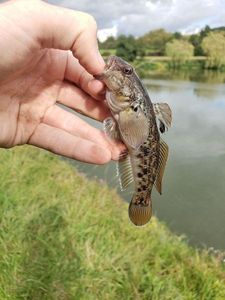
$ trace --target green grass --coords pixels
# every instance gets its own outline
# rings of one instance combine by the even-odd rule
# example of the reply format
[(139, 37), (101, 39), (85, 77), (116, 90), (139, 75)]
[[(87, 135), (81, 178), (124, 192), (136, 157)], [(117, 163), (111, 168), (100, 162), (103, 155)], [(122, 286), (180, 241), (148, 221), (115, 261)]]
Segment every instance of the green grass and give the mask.
[(0, 174), (0, 300), (27, 299), (31, 300), (60, 299), (85, 299), (144, 299), (181, 300), (185, 299), (220, 300), (225, 299), (225, 269), (220, 259), (209, 255), (206, 250), (201, 252), (188, 246), (185, 240), (170, 233), (168, 229), (154, 218), (149, 225), (143, 228), (136, 228), (129, 222), (127, 214), (127, 205), (116, 194), (98, 181), (89, 181), (65, 162), (50, 154), (30, 147), (20, 147), (12, 150), (0, 150), (1, 169)]

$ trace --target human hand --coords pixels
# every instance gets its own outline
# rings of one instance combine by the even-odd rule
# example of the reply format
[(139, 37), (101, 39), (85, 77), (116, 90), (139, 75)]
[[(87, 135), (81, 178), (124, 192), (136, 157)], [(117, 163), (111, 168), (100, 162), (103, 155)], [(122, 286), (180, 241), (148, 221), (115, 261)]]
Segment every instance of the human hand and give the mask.
[(101, 121), (109, 115), (109, 111), (103, 100), (103, 94), (104, 88), (101, 82), (94, 80), (91, 74), (97, 74), (102, 72), (104, 68), (104, 62), (98, 51), (96, 35), (96, 23), (92, 17), (84, 13), (54, 6), (38, 0), (18, 0), (6, 2), (0, 5), (0, 33), (1, 49), (0, 72), (0, 147), (10, 148), (16, 145), (31, 144), (71, 158), (91, 163), (101, 164), (118, 158), (120, 151), (124, 149), (122, 145), (116, 145), (108, 141), (102, 132), (94, 128), (73, 114), (60, 107), (58, 103), (62, 104), (90, 117)]

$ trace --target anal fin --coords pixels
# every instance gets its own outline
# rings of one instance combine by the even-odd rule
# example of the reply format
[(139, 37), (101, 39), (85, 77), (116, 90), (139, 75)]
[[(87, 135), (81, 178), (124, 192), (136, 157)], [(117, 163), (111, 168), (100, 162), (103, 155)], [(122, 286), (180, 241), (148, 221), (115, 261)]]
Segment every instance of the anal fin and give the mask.
[(128, 155), (126, 155), (117, 162), (117, 173), (119, 178), (120, 186), (122, 191), (126, 189), (133, 181), (134, 180), (133, 176), (131, 163), (130, 156)]

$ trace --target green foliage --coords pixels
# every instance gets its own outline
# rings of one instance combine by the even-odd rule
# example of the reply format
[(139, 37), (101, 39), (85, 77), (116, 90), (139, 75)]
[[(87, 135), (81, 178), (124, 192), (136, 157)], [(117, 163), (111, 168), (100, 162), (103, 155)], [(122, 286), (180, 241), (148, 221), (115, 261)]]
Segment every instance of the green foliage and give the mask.
[(192, 56), (193, 56), (193, 53), (194, 49), (193, 45), (188, 42), (189, 41), (179, 40), (172, 40), (172, 41), (167, 43), (166, 46), (166, 52), (167, 56), (171, 57), (171, 66), (177, 68), (175, 67), (179, 67), (186, 62), (186, 60)]
[(165, 46), (168, 41), (171, 40), (172, 36), (172, 34), (167, 32), (163, 29), (158, 29), (156, 30), (150, 31), (150, 32), (144, 35), (138, 39), (138, 43), (148, 49), (148, 53), (145, 54), (147, 55), (164, 55), (165, 53)]
[(146, 52), (145, 48), (143, 44), (138, 44), (140, 43), (136, 42), (137, 48), (137, 56), (141, 57), (139, 58), (144, 58), (146, 54)]
[(201, 38), (199, 34), (193, 34), (189, 37), (189, 41), (194, 47), (194, 55), (196, 56), (200, 56), (204, 55), (204, 52), (201, 46), (202, 39)]
[(202, 47), (208, 58), (207, 62), (206, 67), (210, 68), (214, 68), (218, 69), (222, 67), (225, 63), (225, 33), (223, 32), (211, 32), (203, 39), (202, 43)]
[[(205, 56), (205, 53), (202, 47), (202, 42), (204, 38), (208, 36), (212, 32), (218, 32), (225, 31), (225, 27), (223, 26), (215, 28), (211, 28), (207, 25), (197, 34), (193, 34), (189, 36), (182, 35), (180, 32), (171, 33), (167, 32), (163, 29), (159, 29), (151, 31), (135, 40), (132, 36), (119, 36), (118, 38), (110, 37), (104, 42), (100, 44), (100, 50), (108, 50), (103, 52), (102, 52), (104, 56), (108, 56), (110, 50), (115, 55), (117, 47), (122, 57), (130, 61), (134, 60), (136, 56), (143, 58), (147, 56), (164, 56), (166, 53), (165, 49), (167, 43), (173, 40), (185, 40), (190, 42), (194, 47), (194, 56)], [(207, 67), (211, 67), (211, 62), (208, 61)]]
[(103, 49), (108, 49), (106, 50), (110, 49), (114, 49), (116, 48), (117, 40), (112, 36), (111, 36), (106, 39), (107, 40), (101, 43), (98, 44), (100, 44), (100, 48)]
[(200, 32), (199, 34), (193, 34), (189, 37), (189, 41), (191, 42), (194, 47), (194, 55), (197, 56), (202, 56), (206, 54), (204, 51), (204, 49), (202, 47), (202, 43), (203, 39), (209, 35), (209, 33), (213, 32), (224, 31), (225, 31), (225, 27), (223, 26), (215, 28), (210, 28), (210, 26), (206, 25)]
[(102, 56), (106, 58), (112, 55), (115, 55), (116, 54), (116, 50), (114, 49), (106, 49), (108, 50), (101, 49), (100, 52)]
[(211, 30), (210, 26), (207, 25), (204, 27), (205, 28), (200, 31), (200, 37), (202, 41), (211, 31)]
[(137, 43), (135, 39), (131, 34), (130, 36), (120, 35), (117, 40), (116, 51), (116, 55), (130, 62), (134, 61), (137, 55), (138, 51)]
[(178, 39), (178, 40), (183, 38), (182, 34), (179, 32), (175, 32), (175, 34), (174, 32), (172, 36), (173, 38), (174, 39)]
[(204, 51), (201, 45), (202, 43), (203, 38), (207, 36), (212, 29), (207, 25), (206, 25), (204, 29), (201, 30), (199, 34), (192, 34), (189, 38), (189, 42), (191, 42), (194, 47), (194, 55), (196, 56), (200, 56), (205, 55)]
[(225, 31), (225, 26), (218, 26), (220, 27), (212, 28), (211, 31)]
[(188, 246), (183, 239), (172, 234), (154, 218), (149, 225), (142, 228), (136, 228), (129, 222), (127, 214), (127, 204), (123, 203), (114, 192), (109, 190), (101, 181), (90, 181), (80, 175), (69, 165), (55, 156), (31, 147), (18, 147), (17, 149), (0, 151), (1, 166), (0, 173), (0, 300), (7, 300), (82, 300), (141, 299), (162, 300), (181, 299), (196, 300), (200, 299), (219, 300), (225, 299), (225, 287), (224, 268), (219, 257), (213, 257), (206, 251), (201, 252)]
[(141, 60), (136, 60), (133, 65), (134, 66), (137, 73), (141, 78), (148, 78), (152, 73), (153, 72), (157, 70), (159, 66), (157, 63), (155, 63), (147, 61), (143, 61), (143, 59), (139, 59)]

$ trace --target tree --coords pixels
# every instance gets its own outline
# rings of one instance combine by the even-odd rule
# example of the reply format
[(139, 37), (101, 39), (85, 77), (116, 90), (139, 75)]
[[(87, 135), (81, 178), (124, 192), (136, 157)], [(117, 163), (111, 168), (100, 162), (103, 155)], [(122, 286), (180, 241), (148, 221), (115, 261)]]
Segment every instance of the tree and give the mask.
[(145, 47), (145, 49), (147, 48), (150, 55), (164, 55), (165, 51), (165, 46), (168, 41), (171, 40), (172, 36), (172, 34), (167, 32), (163, 29), (156, 29), (158, 30), (151, 31), (138, 39), (138, 44), (141, 46)]
[(101, 48), (104, 49), (108, 49), (106, 50), (111, 49), (115, 49), (116, 47), (116, 43), (117, 43), (116, 39), (112, 36), (111, 36), (109, 37), (105, 40), (105, 41), (100, 44)]
[(189, 37), (189, 41), (194, 47), (194, 55), (199, 56), (205, 55), (204, 54), (204, 52), (201, 46), (201, 42), (202, 42), (201, 38), (199, 34), (193, 34)]
[(137, 43), (135, 39), (132, 35), (128, 36), (122, 35), (118, 37), (117, 42), (116, 51), (116, 55), (126, 60), (131, 62), (134, 61), (137, 55), (138, 51)]
[(166, 46), (166, 55), (170, 57), (171, 57), (173, 67), (178, 67), (183, 63), (190, 57), (193, 56), (194, 49), (193, 45), (188, 42), (189, 41), (181, 40), (172, 40), (172, 41), (167, 43)]
[(203, 39), (202, 43), (202, 47), (208, 58), (207, 61), (206, 67), (213, 68), (220, 68), (224, 63), (225, 65), (225, 33), (223, 32), (218, 32), (214, 31), (216, 32), (211, 32)]
[(200, 31), (200, 37), (202, 41), (204, 37), (205, 38), (211, 31), (211, 30), (210, 26), (207, 25), (204, 27), (205, 28)]
[(201, 45), (202, 43), (203, 38), (205, 38), (213, 29), (210, 28), (210, 26), (206, 25), (200, 32), (199, 34), (193, 34), (189, 37), (189, 41), (191, 42), (194, 47), (194, 55), (199, 56), (205, 55), (204, 51), (203, 50)]
[(183, 38), (182, 34), (179, 32), (174, 32), (173, 34), (173, 38), (175, 39), (179, 39), (178, 40)]

